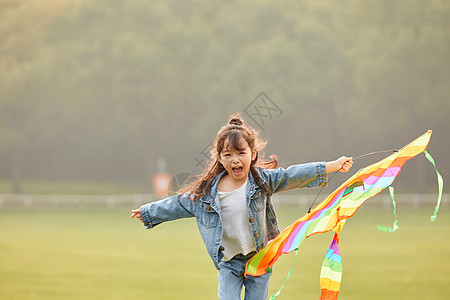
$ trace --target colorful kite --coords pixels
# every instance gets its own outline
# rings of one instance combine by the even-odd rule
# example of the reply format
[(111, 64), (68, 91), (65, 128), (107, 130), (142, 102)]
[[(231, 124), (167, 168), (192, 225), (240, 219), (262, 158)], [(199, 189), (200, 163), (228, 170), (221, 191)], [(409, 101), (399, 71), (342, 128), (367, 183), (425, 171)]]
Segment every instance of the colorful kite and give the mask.
[[(246, 275), (259, 276), (271, 271), (272, 267), (281, 255), (294, 251), (298, 251), (300, 244), (307, 238), (314, 234), (334, 231), (335, 235), (323, 261), (320, 278), (321, 288), (321, 300), (328, 300), (337, 299), (342, 275), (342, 261), (338, 246), (339, 240), (339, 234), (343, 227), (346, 220), (354, 215), (357, 209), (368, 199), (378, 194), (392, 184), (405, 162), (420, 153), (425, 152), (426, 156), (435, 167), (434, 161), (426, 151), (432, 132), (429, 131), (401, 149), (384, 159), (360, 170), (312, 210), (292, 224), (248, 262), (246, 268)], [(430, 220), (434, 221), (441, 201), (443, 181), (437, 170), (439, 189), (438, 203)], [(388, 228), (380, 228), (386, 231), (394, 231), (398, 225), (395, 220), (394, 229)], [(272, 298), (273, 299), (281, 292), (282, 287)], [(395, 207), (395, 201), (391, 190), (392, 199)]]

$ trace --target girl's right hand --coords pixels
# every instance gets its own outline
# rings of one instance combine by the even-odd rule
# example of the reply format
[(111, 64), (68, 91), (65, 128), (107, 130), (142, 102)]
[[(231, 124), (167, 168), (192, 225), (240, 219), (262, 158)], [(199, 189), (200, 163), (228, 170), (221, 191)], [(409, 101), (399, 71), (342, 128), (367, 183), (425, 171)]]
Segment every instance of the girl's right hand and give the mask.
[(136, 209), (132, 210), (131, 218), (137, 217), (141, 222), (143, 222), (141, 214), (140, 209)]

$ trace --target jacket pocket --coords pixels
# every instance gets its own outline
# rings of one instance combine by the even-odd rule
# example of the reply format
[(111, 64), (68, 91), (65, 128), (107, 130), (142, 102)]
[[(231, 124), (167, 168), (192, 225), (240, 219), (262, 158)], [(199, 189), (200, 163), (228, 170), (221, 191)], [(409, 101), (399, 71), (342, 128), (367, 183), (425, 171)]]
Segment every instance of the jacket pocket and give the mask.
[(253, 198), (251, 199), (250, 204), (251, 208), (256, 212), (264, 211), (265, 207), (266, 207), (266, 203), (265, 198), (264, 196), (258, 196), (260, 197)]
[(199, 220), (200, 224), (201, 224), (206, 228), (212, 228), (216, 227), (218, 223), (219, 217), (218, 213), (207, 203), (201, 203), (200, 207)]

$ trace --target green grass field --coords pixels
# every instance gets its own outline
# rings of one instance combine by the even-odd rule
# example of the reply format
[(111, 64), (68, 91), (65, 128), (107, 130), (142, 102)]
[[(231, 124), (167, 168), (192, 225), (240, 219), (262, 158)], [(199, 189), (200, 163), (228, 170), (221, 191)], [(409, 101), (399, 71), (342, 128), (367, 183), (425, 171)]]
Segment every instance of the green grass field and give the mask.
[[(129, 210), (81, 211), (0, 211), (0, 299), (177, 299), (216, 299), (217, 273), (205, 250), (193, 219), (176, 221), (161, 225), (152, 230), (145, 230), (138, 221), (129, 219)], [(342, 232), (340, 246), (342, 254), (344, 271), (339, 299), (349, 300), (354, 299), (409, 299), (450, 299), (450, 271), (448, 259), (450, 252), (450, 212), (446, 210), (441, 211), (436, 222), (428, 221), (432, 209), (418, 211), (398, 210), (400, 230), (391, 234), (376, 231), (376, 225), (392, 225), (392, 212), (387, 211), (363, 209), (348, 221)], [(319, 276), (322, 259), (332, 238), (332, 233), (313, 236), (304, 242), (296, 262), (294, 272), (278, 299), (318, 299), (320, 293)], [(294, 254), (282, 256), (275, 267), (271, 281), (270, 294), (274, 293), (281, 285), (292, 265)], [(292, 209), (277, 209), (282, 229), (305, 212)]]

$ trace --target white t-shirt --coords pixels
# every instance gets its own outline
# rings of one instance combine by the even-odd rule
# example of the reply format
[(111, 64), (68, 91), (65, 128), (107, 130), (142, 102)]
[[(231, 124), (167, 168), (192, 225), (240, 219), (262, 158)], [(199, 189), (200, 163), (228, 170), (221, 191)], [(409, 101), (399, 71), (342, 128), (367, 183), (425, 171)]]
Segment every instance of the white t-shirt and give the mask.
[(248, 218), (246, 199), (246, 188), (248, 183), (248, 179), (242, 186), (235, 190), (230, 192), (226, 192), (218, 191), (218, 195), (220, 202), (221, 212), (223, 227), (223, 233), (221, 245), (225, 248), (223, 261), (228, 261), (236, 255), (241, 254), (246, 255), (256, 249), (255, 243), (253, 237)]

